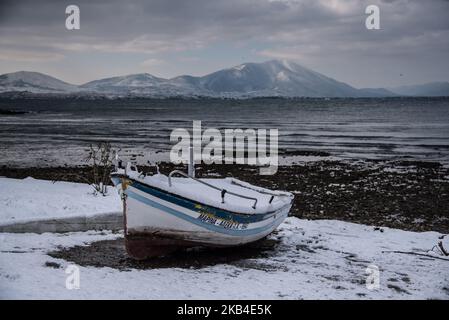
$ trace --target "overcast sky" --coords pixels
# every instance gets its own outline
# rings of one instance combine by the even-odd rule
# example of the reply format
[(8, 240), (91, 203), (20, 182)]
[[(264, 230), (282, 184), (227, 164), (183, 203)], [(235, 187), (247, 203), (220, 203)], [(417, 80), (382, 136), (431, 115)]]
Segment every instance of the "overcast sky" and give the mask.
[[(107, 0), (40, 1), (0, 0), (0, 73), (24, 70), (43, 72), (68, 82), (78, 84), (104, 77), (146, 72), (162, 77), (171, 77), (183, 74), (201, 75), (245, 62), (260, 62), (276, 58), (290, 59), (304, 66), (357, 87), (384, 87), (433, 81), (449, 81), (449, 0), (371, 0), (367, 1), (345, 0), (152, 0), (132, 1)], [(68, 31), (65, 27), (65, 7), (70, 4), (78, 5), (81, 12), (81, 29)], [(365, 26), (365, 7), (374, 3), (380, 7), (380, 30), (367, 30)]]

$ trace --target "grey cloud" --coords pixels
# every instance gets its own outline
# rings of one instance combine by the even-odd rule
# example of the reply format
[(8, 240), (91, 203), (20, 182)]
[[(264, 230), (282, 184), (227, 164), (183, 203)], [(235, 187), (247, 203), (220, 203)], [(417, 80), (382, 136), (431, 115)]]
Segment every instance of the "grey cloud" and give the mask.
[[(435, 63), (443, 64), (443, 68), (449, 69), (448, 62), (439, 60), (444, 55), (449, 56), (449, 21), (446, 16), (449, 8), (449, 2), (441, 0), (422, 1), (418, 0), (371, 0), (367, 1), (349, 0), (336, 1), (318, 0), (227, 0), (223, 1), (205, 0), (98, 1), (88, 0), (76, 0), (72, 2), (81, 8), (81, 30), (71, 33), (64, 29), (64, 9), (69, 3), (65, 1), (7, 1), (0, 3), (0, 47), (7, 47), (12, 53), (21, 50), (41, 51), (59, 55), (65, 52), (99, 51), (104, 52), (141, 52), (149, 55), (162, 52), (175, 52), (227, 42), (261, 42), (266, 48), (259, 50), (260, 55), (274, 57), (287, 56), (315, 66), (321, 61), (323, 65), (343, 59), (366, 63), (370, 57), (376, 61), (383, 59), (384, 63), (395, 63), (400, 57), (411, 56), (415, 59), (436, 59)], [(381, 11), (381, 31), (369, 31), (364, 27), (365, 7), (369, 4), (379, 4)]]

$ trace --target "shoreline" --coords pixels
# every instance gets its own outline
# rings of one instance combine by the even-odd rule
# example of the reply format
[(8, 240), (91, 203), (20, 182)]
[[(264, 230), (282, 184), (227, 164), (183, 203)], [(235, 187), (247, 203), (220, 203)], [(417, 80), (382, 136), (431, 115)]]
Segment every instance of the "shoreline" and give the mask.
[[(262, 176), (258, 174), (258, 167), (241, 165), (207, 165), (201, 164), (196, 166), (197, 177), (234, 177), (266, 188), (290, 191), (295, 194), (295, 201), (290, 214), (303, 219), (328, 219), (352, 222), (381, 227), (388, 227), (411, 231), (436, 231), (449, 234), (449, 169), (436, 162), (404, 161), (373, 161), (358, 162), (332, 161), (318, 161), (279, 167), (277, 173), (272, 176)], [(89, 166), (40, 167), (14, 168), (3, 166), (0, 170), (0, 176), (22, 179), (30, 176), (36, 179), (78, 182), (86, 183), (85, 178), (89, 179), (90, 171)], [(185, 166), (162, 162), (159, 166), (161, 173), (166, 174), (175, 169), (187, 170)], [(155, 166), (139, 166), (139, 170), (152, 174), (156, 172)]]

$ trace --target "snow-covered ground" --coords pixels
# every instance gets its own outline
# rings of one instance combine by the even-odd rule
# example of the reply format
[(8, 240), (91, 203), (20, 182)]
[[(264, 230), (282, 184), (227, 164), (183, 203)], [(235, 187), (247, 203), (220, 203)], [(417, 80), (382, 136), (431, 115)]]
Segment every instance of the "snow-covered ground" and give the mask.
[(86, 184), (66, 182), (56, 182), (34, 179), (30, 177), (25, 179), (12, 179), (0, 177), (0, 225), (9, 224), (19, 222), (24, 222), (55, 218), (82, 217), (114, 212), (121, 212), (122, 208), (120, 198), (115, 189), (111, 187), (107, 196), (98, 195), (94, 195), (94, 189), (90, 186)]
[[(73, 298), (90, 299), (97, 298), (202, 299), (347, 299), (449, 299), (449, 261), (427, 252), (436, 244), (440, 234), (433, 232), (417, 233), (385, 228), (380, 231), (372, 227), (337, 221), (307, 221), (291, 217), (280, 227), (279, 232), (270, 238), (279, 240), (279, 244), (269, 257), (249, 259), (240, 264), (222, 264), (196, 269), (168, 268), (122, 271), (110, 268), (79, 267), (80, 289), (66, 289), (66, 278), (71, 275), (64, 272), (71, 263), (50, 257), (46, 253), (59, 247), (67, 247), (87, 244), (94, 241), (118, 238), (119, 234), (92, 232), (57, 234), (0, 234), (0, 298), (42, 298), (69, 299)], [(370, 290), (366, 287), (366, 279), (374, 274), (377, 267), (379, 271), (379, 286)], [(45, 266), (47, 262), (58, 263), (60, 267)], [(412, 252), (426, 256), (398, 253), (393, 251)]]
[[(176, 299), (360, 299), (449, 299), (449, 258), (441, 256), (431, 250), (442, 235), (436, 232), (420, 233), (327, 220), (307, 221), (290, 216), (270, 238), (277, 243), (273, 250), (262, 256), (197, 268), (161, 268), (140, 270), (131, 268), (126, 271), (107, 267), (79, 266), (80, 289), (66, 289), (66, 278), (73, 276), (72, 262), (48, 256), (48, 252), (78, 245), (82, 246), (97, 241), (121, 238), (121, 234), (94, 231), (56, 234), (50, 233), (39, 234), (27, 233), (20, 234), (0, 233), (0, 299), (12, 298), (39, 299), (43, 298), (70, 299), (74, 298), (89, 299), (99, 298), (126, 299), (142, 298), (159, 299), (169, 298)], [(0, 221), (25, 220), (41, 218), (99, 214), (120, 209), (120, 201), (112, 190), (109, 197), (93, 196), (88, 185), (59, 182), (55, 183), (31, 179), (19, 180), (0, 178)], [(379, 286), (375, 285), (378, 270)]]

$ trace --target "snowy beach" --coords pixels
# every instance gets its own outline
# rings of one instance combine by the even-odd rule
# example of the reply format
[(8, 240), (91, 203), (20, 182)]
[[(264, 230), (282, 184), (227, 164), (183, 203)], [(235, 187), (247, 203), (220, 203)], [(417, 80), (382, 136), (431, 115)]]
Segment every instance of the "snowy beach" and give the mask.
[(93, 194), (94, 189), (89, 185), (80, 183), (75, 183), (59, 181), (40, 180), (30, 177), (23, 179), (10, 179), (0, 177), (0, 226), (15, 223), (19, 223), (57, 218), (86, 217), (116, 212), (120, 213), (122, 209), (120, 198), (113, 187), (110, 188), (111, 193), (106, 196), (96, 195)]
[[(443, 234), (436, 232), (416, 232), (330, 220), (312, 221), (290, 217), (268, 238), (252, 246), (229, 250), (213, 250), (197, 249), (176, 253), (172, 256), (139, 262), (130, 259), (125, 255), (122, 232), (96, 231), (61, 233), (0, 233), (0, 299), (16, 298), (35, 299), (51, 298), (60, 299), (130, 298), (173, 299), (329, 299), (449, 299), (449, 258), (438, 255), (435, 247)], [(120, 200), (114, 189), (107, 197), (93, 195), (90, 186), (78, 183), (45, 181), (28, 178), (24, 180), (1, 178), (0, 184), (3, 197), (0, 203), (1, 223), (6, 225), (12, 221), (26, 221), (53, 218), (63, 218), (83, 215), (99, 215), (120, 209)], [(80, 270), (80, 289), (70, 290), (66, 289), (67, 268), (74, 265)], [(366, 285), (371, 270), (379, 270), (379, 286), (372, 288)], [(179, 283), (183, 283), (183, 290), (179, 290)], [(43, 193), (51, 193), (47, 198)]]
[[(449, 231), (449, 166), (447, 98), (361, 99), (254, 99), (240, 101), (211, 99), (118, 99), (114, 100), (30, 99), (0, 99), (0, 108), (12, 111), (1, 117), (0, 218), (0, 278), (0, 298), (44, 298), (137, 298), (324, 299), (449, 299), (448, 258), (438, 254), (436, 246)], [(135, 161), (144, 173), (155, 174), (155, 161), (164, 175), (177, 168), (185, 172), (187, 168), (168, 163), (169, 137), (173, 128), (191, 128), (194, 119), (203, 119), (204, 128), (280, 128), (279, 168), (274, 176), (261, 176), (257, 167), (245, 165), (198, 165), (195, 172), (199, 178), (233, 177), (261, 187), (291, 192), (296, 196), (290, 217), (268, 238), (248, 246), (229, 250), (192, 249), (161, 258), (137, 262), (126, 256), (122, 232), (121, 199), (111, 186), (106, 196), (95, 194), (93, 188), (84, 183), (92, 177), (92, 168), (86, 166), (85, 158), (90, 143), (109, 141), (125, 160)], [(73, 265), (80, 269), (80, 290), (67, 290), (65, 282)], [(368, 278), (379, 271), (379, 284), (370, 288)]]
[[(80, 265), (80, 289), (68, 290), (65, 285), (67, 276), (65, 271), (69, 265), (78, 265), (76, 261), (53, 258), (47, 253), (63, 248), (80, 246), (88, 253), (90, 243), (121, 238), (121, 234), (94, 231), (90, 232), (57, 234), (0, 234), (1, 243), (0, 262), (0, 297), (4, 299), (14, 298), (37, 299), (204, 299), (449, 299), (449, 278), (448, 269), (449, 259), (443, 260), (429, 252), (441, 235), (435, 232), (417, 233), (385, 228), (381, 230), (368, 226), (329, 220), (315, 221), (301, 220), (293, 217), (288, 219), (277, 232), (268, 238), (277, 244), (262, 257), (249, 257), (228, 263), (224, 262), (208, 266), (158, 267), (154, 268), (130, 267), (122, 268), (103, 266)], [(379, 269), (380, 278), (379, 287), (371, 290), (366, 287), (369, 266)], [(199, 253), (194, 252), (187, 260), (193, 264)], [(118, 257), (123, 260), (123, 246), (119, 246), (122, 251)], [(411, 252), (416, 254), (400, 253), (396, 251)]]
[[(449, 1), (389, 0), (362, 1), (264, 0), (203, 0), (57, 1), (0, 1), (0, 300), (153, 300), (139, 305), (146, 317), (207, 318), (277, 318), (281, 312), (301, 317), (309, 306), (314, 315), (324, 311), (340, 312), (334, 301), (331, 308), (298, 300), (371, 300), (361, 314), (343, 302), (341, 314), (361, 317), (374, 310), (372, 300), (449, 300), (449, 18)], [(403, 315), (419, 305), (396, 308)], [(120, 308), (127, 316), (140, 309)], [(96, 308), (104, 319), (106, 309)], [(376, 311), (391, 314), (376, 305)], [(118, 315), (117, 306), (108, 309)]]

